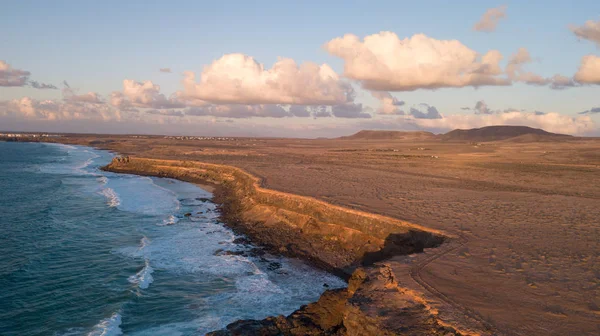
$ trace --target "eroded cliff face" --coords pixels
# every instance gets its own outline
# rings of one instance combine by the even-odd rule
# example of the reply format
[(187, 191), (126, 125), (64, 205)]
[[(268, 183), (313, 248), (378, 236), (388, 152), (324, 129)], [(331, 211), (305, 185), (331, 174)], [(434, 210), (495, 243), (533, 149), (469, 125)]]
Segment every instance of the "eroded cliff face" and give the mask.
[(390, 267), (384, 264), (374, 267), (360, 268), (355, 271), (349, 281), (348, 288), (326, 291), (317, 302), (302, 307), (288, 316), (269, 317), (263, 320), (241, 320), (228, 325), (225, 330), (209, 333), (210, 336), (232, 336), (261, 335), (265, 336), (288, 335), (292, 336), (309, 335), (338, 335), (343, 336), (382, 335), (445, 336), (462, 334), (452, 327), (446, 326), (438, 320), (437, 315), (418, 294), (399, 286)]
[(118, 158), (102, 169), (114, 172), (173, 178), (189, 182), (211, 185), (215, 187), (213, 202), (219, 205), (224, 223), (239, 233), (245, 234), (255, 243), (267, 248), (273, 252), (303, 259), (349, 280), (348, 289), (327, 290), (317, 302), (304, 306), (288, 316), (270, 317), (261, 321), (245, 320), (234, 322), (225, 329), (209, 334), (215, 336), (238, 335), (461, 335), (456, 329), (448, 326), (439, 320), (436, 310), (431, 308), (420, 294), (398, 284), (391, 269), (384, 261), (390, 257), (415, 253), (427, 248), (439, 246), (448, 238), (440, 232), (395, 219), (339, 207), (314, 199), (261, 188), (258, 179), (235, 167), (187, 161), (178, 161), (137, 158)]
[(304, 259), (347, 279), (357, 267), (369, 265), (396, 255), (420, 252), (425, 248), (435, 247), (441, 244), (445, 237), (439, 232), (395, 219), (339, 207), (314, 199), (261, 188), (257, 179), (237, 168), (226, 166), (186, 161), (159, 160), (127, 157), (114, 160), (104, 169), (117, 172), (175, 178), (184, 181), (216, 185), (213, 201), (220, 206), (223, 221), (237, 232), (247, 235), (256, 243), (266, 247), (274, 252)]

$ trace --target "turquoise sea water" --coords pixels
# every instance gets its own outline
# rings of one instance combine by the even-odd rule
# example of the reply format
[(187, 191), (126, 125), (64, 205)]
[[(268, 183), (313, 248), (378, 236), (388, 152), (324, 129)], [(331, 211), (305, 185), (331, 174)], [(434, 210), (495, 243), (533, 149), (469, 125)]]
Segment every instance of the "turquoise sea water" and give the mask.
[(324, 290), (325, 283), (334, 288), (346, 285), (339, 279), (295, 260), (272, 256), (262, 259), (218, 252), (249, 250), (252, 246), (234, 244), (236, 235), (219, 223), (214, 204), (205, 200), (211, 194), (193, 185), (173, 180), (108, 173), (97, 170), (113, 158), (110, 153), (85, 147), (32, 143), (0, 143), (0, 335), (201, 335), (208, 331), (218, 329), (238, 319), (263, 318), (270, 315), (289, 314), (301, 305), (316, 300)]

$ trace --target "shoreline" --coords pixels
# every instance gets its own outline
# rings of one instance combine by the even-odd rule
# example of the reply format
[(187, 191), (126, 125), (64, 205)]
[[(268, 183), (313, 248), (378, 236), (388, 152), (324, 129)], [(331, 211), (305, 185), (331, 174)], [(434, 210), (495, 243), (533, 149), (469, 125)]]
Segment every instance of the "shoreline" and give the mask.
[[(348, 289), (326, 290), (318, 301), (301, 307), (289, 316), (269, 317), (263, 320), (243, 320), (232, 323), (224, 329), (208, 334), (217, 336), (230, 335), (353, 335), (376, 334), (388, 335), (405, 334), (430, 335), (493, 335), (487, 326), (476, 323), (469, 317), (443, 319), (440, 309), (452, 308), (439, 303), (421, 288), (410, 286), (395, 275), (395, 262), (388, 263), (395, 256), (426, 256), (424, 248), (445, 247), (457, 238), (437, 231), (392, 218), (337, 206), (312, 198), (262, 188), (258, 178), (236, 167), (204, 163), (196, 161), (147, 159), (134, 157), (125, 164), (116, 164), (114, 160), (102, 170), (144, 176), (167, 177), (213, 189), (213, 202), (219, 206), (223, 223), (236, 232), (247, 236), (257, 245), (262, 246), (276, 254), (302, 259), (312, 265), (348, 280)], [(312, 216), (305, 213), (312, 210)], [(250, 204), (250, 209), (244, 206)]]
[[(394, 270), (386, 261), (396, 256), (406, 256), (421, 252), (426, 248), (437, 248), (447, 245), (456, 238), (437, 231), (387, 217), (341, 207), (308, 197), (279, 192), (261, 187), (260, 179), (236, 167), (178, 160), (163, 160), (132, 157), (125, 162), (114, 161), (101, 169), (113, 172), (172, 178), (212, 189), (213, 201), (218, 206), (222, 222), (237, 233), (245, 235), (254, 243), (275, 254), (301, 259), (313, 266), (345, 279), (349, 285), (346, 289), (326, 290), (318, 301), (301, 307), (289, 316), (268, 317), (262, 320), (242, 320), (229, 324), (225, 329), (209, 333), (214, 336), (237, 335), (295, 335), (316, 334), (321, 335), (404, 334), (403, 330), (425, 335), (490, 335), (489, 327), (454, 319), (452, 323), (442, 321), (438, 310), (425, 294), (403, 286), (394, 275)], [(339, 243), (347, 233), (352, 237), (344, 244), (323, 245), (315, 235), (333, 235)], [(365, 232), (358, 232), (361, 226), (347, 222), (343, 227), (331, 221), (344, 223), (345, 215), (362, 222), (362, 230), (375, 232), (375, 236), (365, 237)], [(355, 249), (360, 249), (361, 241), (368, 249), (356, 253)], [(334, 224), (333, 231), (318, 228)], [(343, 258), (330, 257), (331, 252)]]

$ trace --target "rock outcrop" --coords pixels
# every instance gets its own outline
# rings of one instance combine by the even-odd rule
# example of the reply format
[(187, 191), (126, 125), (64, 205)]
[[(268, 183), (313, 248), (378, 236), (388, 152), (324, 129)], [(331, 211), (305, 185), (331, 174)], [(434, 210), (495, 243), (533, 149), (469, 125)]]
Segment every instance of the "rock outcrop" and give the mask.
[(443, 335), (461, 335), (456, 329), (443, 323), (421, 294), (397, 283), (391, 267), (381, 262), (394, 256), (410, 254), (441, 245), (447, 237), (440, 232), (395, 219), (336, 206), (315, 199), (261, 188), (259, 179), (235, 167), (196, 162), (148, 159), (131, 157), (127, 160), (116, 160), (102, 169), (114, 172), (173, 178), (189, 182), (211, 185), (215, 189), (213, 201), (219, 206), (223, 223), (274, 253), (300, 258), (349, 280), (348, 288), (326, 291), (318, 301), (302, 307), (288, 316), (269, 317), (263, 320), (241, 320), (228, 325), (226, 329), (210, 333), (210, 335)]
[(438, 320), (436, 314), (419, 295), (402, 287), (397, 283), (389, 266), (384, 264), (373, 267), (356, 269), (349, 281), (348, 288), (326, 291), (317, 302), (306, 305), (288, 316), (269, 317), (263, 320), (241, 320), (228, 325), (224, 330), (217, 331), (207, 334), (211, 336), (240, 336), (261, 335), (268, 336), (287, 335), (291, 336), (312, 335), (345, 335), (349, 336), (368, 335), (412, 335), (416, 336), (461, 335), (458, 331), (451, 327), (446, 326)]
[(314, 199), (261, 188), (258, 179), (238, 168), (197, 162), (147, 159), (130, 157), (127, 161), (115, 160), (103, 169), (116, 172), (174, 178), (185, 181), (199, 183), (208, 183), (216, 186), (213, 201), (220, 207), (222, 220), (236, 232), (247, 235), (256, 243), (275, 253), (304, 259), (317, 266), (347, 279), (357, 267), (367, 265), (397, 255), (421, 252), (424, 248), (435, 247), (441, 244), (445, 237), (439, 232), (391, 218), (362, 212), (336, 206)]

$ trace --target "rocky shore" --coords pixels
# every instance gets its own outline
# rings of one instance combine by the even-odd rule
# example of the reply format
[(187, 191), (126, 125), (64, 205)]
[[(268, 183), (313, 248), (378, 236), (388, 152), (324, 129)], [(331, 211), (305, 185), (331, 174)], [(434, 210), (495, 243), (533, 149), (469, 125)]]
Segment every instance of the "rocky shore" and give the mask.
[(235, 167), (188, 161), (162, 160), (129, 157), (125, 160), (116, 159), (102, 169), (113, 172), (173, 178), (214, 187), (214, 201), (219, 207), (223, 222), (237, 232), (246, 235), (253, 243), (263, 246), (270, 252), (302, 259), (348, 280), (348, 289), (327, 290), (317, 302), (302, 307), (288, 316), (270, 317), (261, 321), (237, 321), (209, 335), (462, 335), (457, 328), (442, 322), (422, 295), (399, 284), (386, 260), (395, 256), (421, 252), (425, 249), (439, 246), (450, 238), (440, 232), (391, 218), (339, 207), (314, 199), (261, 188), (257, 178)]

